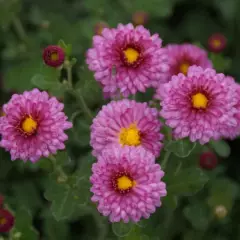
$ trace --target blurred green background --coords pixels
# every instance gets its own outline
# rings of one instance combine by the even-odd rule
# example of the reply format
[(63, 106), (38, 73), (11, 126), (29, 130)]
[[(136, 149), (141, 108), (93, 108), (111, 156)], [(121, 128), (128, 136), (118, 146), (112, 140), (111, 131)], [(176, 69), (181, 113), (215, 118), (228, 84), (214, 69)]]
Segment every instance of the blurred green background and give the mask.
[[(27, 240), (93, 240), (97, 239), (110, 240), (118, 239), (133, 240), (240, 240), (240, 199), (239, 195), (240, 183), (239, 139), (229, 142), (231, 154), (226, 144), (211, 148), (197, 146), (192, 155), (186, 158), (172, 157), (167, 169), (170, 173), (165, 181), (186, 182), (194, 182), (199, 173), (187, 175), (188, 171), (183, 172), (186, 166), (199, 166), (199, 155), (204, 151), (215, 150), (220, 163), (216, 169), (203, 172), (210, 180), (204, 188), (194, 195), (190, 185), (185, 191), (191, 193), (177, 198), (170, 192), (163, 205), (151, 218), (136, 225), (109, 224), (106, 218), (100, 216), (95, 207), (89, 200), (90, 195), (88, 181), (90, 173), (90, 167), (94, 160), (91, 156), (89, 144), (89, 121), (83, 117), (82, 113), (73, 97), (66, 93), (64, 82), (66, 71), (62, 71), (60, 81), (56, 76), (56, 71), (43, 65), (42, 50), (48, 45), (57, 44), (61, 38), (68, 44), (72, 45), (71, 55), (77, 59), (77, 63), (73, 69), (73, 80), (76, 88), (81, 89), (86, 102), (95, 114), (106, 101), (102, 97), (101, 90), (93, 78), (93, 74), (87, 70), (85, 63), (85, 53), (92, 43), (92, 38), (96, 31), (96, 27), (99, 23), (103, 22), (111, 27), (116, 27), (118, 23), (128, 23), (133, 21), (133, 15), (139, 11), (144, 11), (148, 19), (143, 25), (153, 33), (158, 33), (163, 40), (163, 44), (188, 42), (196, 44), (206, 49), (208, 38), (216, 32), (222, 33), (227, 39), (227, 46), (221, 54), (215, 55), (209, 54), (218, 70), (234, 77), (236, 81), (240, 81), (240, 46), (239, 42), (240, 32), (240, 0), (234, 0), (89, 0), (0, 0), (0, 105), (8, 101), (12, 93), (20, 92), (36, 87), (46, 90), (51, 94), (56, 96), (65, 103), (65, 110), (67, 115), (72, 118), (74, 113), (74, 131), (69, 131), (68, 155), (58, 155), (59, 162), (73, 175), (73, 182), (80, 176), (85, 176), (85, 180), (74, 189), (73, 197), (66, 202), (61, 201), (66, 195), (66, 187), (53, 180), (55, 176), (48, 177), (51, 167), (50, 163), (45, 159), (34, 165), (29, 163), (25, 164), (20, 161), (11, 162), (8, 154), (0, 149), (0, 191), (5, 197), (7, 206), (13, 211), (16, 217), (16, 224), (10, 239)], [(170, 170), (180, 161), (183, 166), (181, 175), (175, 179)], [(150, 100), (151, 92), (145, 95), (139, 94), (138, 100)], [(8, 239), (7, 234), (3, 235), (4, 239)], [(177, 190), (181, 193), (181, 187)]]

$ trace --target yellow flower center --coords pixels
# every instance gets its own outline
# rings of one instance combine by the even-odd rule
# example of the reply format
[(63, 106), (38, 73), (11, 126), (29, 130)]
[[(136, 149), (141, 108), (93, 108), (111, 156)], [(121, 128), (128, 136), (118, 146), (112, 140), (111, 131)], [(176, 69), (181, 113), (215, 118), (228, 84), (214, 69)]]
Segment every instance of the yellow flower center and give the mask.
[(215, 48), (217, 48), (221, 45), (221, 41), (218, 39), (214, 39), (212, 43)]
[(0, 225), (4, 225), (7, 221), (4, 217), (0, 217)]
[(189, 63), (185, 62), (181, 64), (180, 67), (180, 72), (184, 74), (185, 75), (187, 75), (188, 69), (190, 65)]
[(202, 93), (198, 93), (192, 96), (192, 101), (193, 107), (198, 109), (203, 108), (204, 110), (207, 106), (208, 101), (207, 97), (203, 94)]
[(25, 118), (21, 125), (22, 130), (27, 133), (31, 133), (30, 134), (36, 131), (38, 125), (36, 121), (31, 118), (33, 117), (29, 117)]
[(130, 47), (123, 51), (124, 53), (125, 58), (127, 62), (131, 64), (137, 61), (139, 57), (139, 52), (136, 50)]
[(51, 60), (54, 61), (58, 61), (59, 59), (58, 53), (57, 52), (53, 52), (52, 54), (51, 52)]
[(117, 179), (117, 186), (119, 190), (127, 190), (135, 186), (136, 184), (137, 183), (129, 178), (130, 177), (125, 176), (121, 176), (121, 177)]
[(132, 124), (128, 127), (130, 128), (123, 128), (121, 129), (119, 138), (120, 144), (124, 145), (133, 146), (137, 146), (141, 144), (140, 132), (137, 127), (136, 124)]

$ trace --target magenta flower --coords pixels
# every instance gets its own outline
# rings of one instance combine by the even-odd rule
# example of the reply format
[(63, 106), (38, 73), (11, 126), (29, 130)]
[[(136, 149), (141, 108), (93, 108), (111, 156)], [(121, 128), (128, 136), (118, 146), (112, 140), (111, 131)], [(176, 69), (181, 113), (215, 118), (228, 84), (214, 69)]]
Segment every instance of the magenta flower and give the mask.
[(171, 81), (165, 84), (164, 87), (158, 89), (156, 97), (161, 100), (162, 109), (160, 112), (161, 116), (166, 119), (166, 124), (172, 128), (173, 128), (173, 133), (175, 138), (182, 138), (189, 137), (192, 142), (198, 141), (202, 144), (206, 143), (211, 139), (219, 139), (221, 135), (220, 129), (224, 126), (227, 128), (237, 126), (237, 121), (234, 115), (237, 111), (235, 107), (236, 100), (229, 88), (225, 85), (226, 77), (222, 74), (217, 74), (215, 70), (211, 69), (203, 69), (200, 67), (194, 66), (189, 68), (187, 76), (180, 73), (176, 76), (173, 76)]
[(0, 209), (0, 233), (7, 232), (9, 232), (12, 228), (14, 224), (15, 220), (13, 215), (7, 210), (3, 209)]
[(222, 137), (232, 139), (236, 138), (240, 133), (240, 85), (237, 83), (235, 81), (232, 77), (228, 76), (227, 76), (222, 83), (226, 89), (227, 87), (228, 89), (231, 100), (231, 107), (232, 105), (231, 113), (234, 113), (232, 118), (228, 119), (228, 114), (226, 114), (226, 117), (224, 122), (220, 125), (219, 130), (219, 135)]
[(208, 59), (208, 55), (206, 51), (194, 45), (185, 43), (187, 44), (170, 44), (166, 46), (167, 52), (168, 53), (170, 69), (169, 70), (169, 81), (171, 78), (171, 76), (176, 75), (179, 73), (184, 73), (182, 74), (187, 75), (188, 69), (190, 66), (195, 65), (202, 67), (203, 69), (208, 68), (212, 68), (212, 64), (210, 60)]
[(35, 162), (42, 157), (47, 157), (51, 154), (56, 154), (57, 150), (65, 149), (64, 141), (68, 139), (68, 136), (63, 131), (72, 127), (72, 123), (68, 122), (64, 112), (62, 112), (64, 105), (61, 103), (54, 97), (49, 98), (49, 95), (45, 92), (41, 92), (37, 89), (33, 89), (32, 91), (25, 91), (22, 95), (14, 94), (9, 102), (3, 106), (5, 116), (0, 117), (0, 133), (2, 137), (0, 142), (0, 146), (10, 152), (12, 160), (21, 159), (25, 161), (29, 160)]
[(166, 82), (166, 72), (168, 71), (167, 56), (161, 47), (162, 41), (158, 36), (158, 34), (151, 35), (149, 31), (142, 26), (137, 26), (135, 29), (132, 24), (125, 25), (119, 24), (116, 29), (109, 29), (105, 28), (102, 32), (102, 36), (94, 36), (93, 41), (93, 47), (87, 51), (87, 57), (86, 61), (91, 71), (95, 72), (94, 76), (103, 88), (105, 95), (115, 96), (120, 91), (121, 94), (126, 97), (131, 94), (134, 94), (138, 91), (145, 92), (146, 88), (150, 87), (159, 82)]
[(43, 52), (43, 59), (46, 65), (53, 67), (57, 67), (61, 66), (64, 62), (65, 58), (65, 54), (63, 49), (61, 47), (53, 45), (46, 47)]
[(217, 53), (221, 52), (225, 49), (227, 41), (226, 37), (222, 34), (220, 33), (216, 33), (212, 35), (211, 35), (208, 40), (208, 47), (211, 52), (213, 52)]
[(118, 145), (119, 147), (124, 146), (132, 146), (136, 147), (141, 146), (152, 153), (152, 154), (158, 157), (163, 144), (160, 142), (163, 138), (163, 136), (160, 132), (161, 124), (158, 118), (158, 113), (157, 109), (148, 107), (146, 103), (137, 103), (136, 101), (124, 99), (120, 101), (113, 101), (103, 107), (96, 117), (93, 121), (91, 128), (91, 138), (90, 143), (93, 148), (93, 155), (96, 156), (101, 153), (104, 148), (109, 147), (109, 145), (114, 144)]
[(164, 173), (159, 165), (155, 163), (155, 157), (149, 152), (141, 148), (128, 147), (120, 148), (116, 146), (112, 146), (112, 148), (105, 149), (98, 158), (98, 162), (93, 164), (92, 169), (93, 173), (89, 180), (92, 182), (91, 192), (95, 195), (91, 198), (93, 202), (98, 202), (98, 211), (105, 216), (109, 216), (110, 222), (118, 222), (122, 220), (125, 222), (131, 221), (138, 222), (142, 217), (149, 218), (150, 214), (154, 213), (157, 207), (161, 207), (161, 197), (167, 196), (166, 185), (160, 180), (164, 175)]

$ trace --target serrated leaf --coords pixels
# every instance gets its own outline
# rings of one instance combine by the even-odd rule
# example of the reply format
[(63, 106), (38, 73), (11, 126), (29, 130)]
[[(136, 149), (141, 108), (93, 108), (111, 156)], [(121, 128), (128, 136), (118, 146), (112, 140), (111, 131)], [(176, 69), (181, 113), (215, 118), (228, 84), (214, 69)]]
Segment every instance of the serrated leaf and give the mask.
[(182, 169), (177, 175), (170, 175), (168, 178), (167, 172), (165, 177), (164, 178), (165, 183), (166, 181), (168, 194), (178, 195), (190, 195), (195, 193), (201, 189), (208, 180), (207, 176), (201, 169), (193, 167), (193, 168)]
[[(15, 214), (15, 223), (14, 227), (11, 231), (11, 239), (24, 240), (37, 240), (39, 239), (39, 235), (37, 231), (32, 227), (32, 218), (29, 212), (26, 208), (22, 208), (18, 210), (17, 210)], [(17, 238), (13, 237), (15, 236), (20, 236)]]
[(208, 207), (205, 203), (197, 202), (185, 207), (183, 211), (185, 216), (189, 221), (195, 229), (199, 230), (203, 230), (207, 229), (211, 219), (211, 213)]
[(219, 156), (222, 157), (226, 158), (230, 155), (231, 151), (230, 147), (226, 141), (222, 140), (218, 141), (210, 141), (209, 143), (210, 145)]
[(196, 145), (196, 143), (193, 143), (191, 142), (187, 139), (180, 139), (182, 140), (172, 141), (168, 142), (165, 147), (166, 150), (172, 152), (177, 156), (182, 158), (187, 157), (188, 157), (195, 147)]

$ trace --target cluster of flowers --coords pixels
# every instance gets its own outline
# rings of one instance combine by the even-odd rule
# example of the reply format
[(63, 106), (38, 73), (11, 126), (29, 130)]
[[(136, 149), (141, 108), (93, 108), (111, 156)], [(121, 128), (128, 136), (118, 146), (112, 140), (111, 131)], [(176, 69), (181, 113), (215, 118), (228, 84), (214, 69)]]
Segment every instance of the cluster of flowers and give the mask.
[[(93, 193), (92, 201), (98, 202), (98, 210), (105, 216), (109, 216), (111, 222), (124, 221), (139, 221), (142, 217), (147, 218), (161, 205), (161, 197), (166, 196), (166, 185), (161, 180), (164, 174), (156, 160), (163, 146), (162, 142), (163, 136), (160, 132), (162, 126), (159, 116), (165, 119), (165, 124), (172, 128), (174, 139), (189, 137), (191, 141), (199, 141), (202, 145), (212, 139), (216, 140), (223, 137), (233, 138), (240, 133), (240, 114), (239, 87), (231, 77), (226, 77), (222, 74), (217, 74), (207, 56), (207, 52), (191, 44), (171, 45), (162, 48), (162, 41), (157, 34), (152, 35), (142, 26), (135, 27), (131, 24), (125, 25), (119, 24), (116, 29), (103, 28), (102, 35), (94, 36), (93, 41), (93, 48), (88, 50), (86, 60), (90, 70), (94, 72), (95, 79), (101, 84), (105, 98), (122, 97), (126, 98), (118, 101), (112, 101), (102, 108), (94, 120), (91, 129), (91, 145), (97, 161), (92, 167), (93, 174), (90, 179)], [(54, 97), (50, 97), (47, 92), (40, 92), (37, 88), (22, 94), (14, 94), (8, 103), (3, 106), (3, 114), (0, 118), (0, 133), (1, 137), (0, 146), (10, 152), (12, 160), (20, 159), (35, 162), (42, 157), (47, 157), (51, 154), (56, 154), (57, 150), (63, 150), (68, 136), (63, 132), (72, 127), (63, 111), (64, 105)], [(134, 100), (127, 99), (130, 95), (139, 92), (145, 92), (150, 86), (156, 89), (155, 99), (160, 100), (161, 110), (149, 107), (147, 103), (139, 103)], [(53, 67), (59, 67), (64, 61), (64, 53), (62, 49), (56, 46), (50, 46), (44, 52), (43, 56), (45, 63)]]
[(9, 232), (13, 226), (15, 221), (14, 217), (8, 210), (3, 208), (3, 196), (0, 195), (0, 233)]
[[(154, 160), (158, 157), (163, 146), (161, 142), (163, 136), (160, 131), (162, 125), (159, 120), (159, 115), (163, 118), (166, 125), (171, 128), (175, 139), (182, 139), (187, 137), (193, 142), (208, 143), (211, 139), (216, 140), (223, 138), (233, 138), (240, 134), (240, 109), (239, 86), (231, 77), (219, 74), (214, 70), (205, 50), (191, 44), (172, 44), (162, 47), (162, 41), (157, 34), (151, 35), (149, 31), (142, 26), (135, 27), (131, 24), (125, 25), (119, 24), (116, 29), (103, 28), (101, 34), (93, 37), (93, 47), (87, 51), (87, 63), (95, 78), (101, 84), (105, 98), (113, 98), (121, 96), (126, 98), (138, 92), (145, 92), (147, 88), (152, 87), (156, 89), (155, 100), (160, 100), (160, 110), (148, 107), (147, 103), (139, 103), (133, 100), (125, 99), (111, 102), (102, 108), (94, 120), (91, 129), (91, 145), (93, 149), (93, 154), (99, 161), (92, 166), (93, 174), (91, 178), (93, 196), (91, 201), (98, 202), (98, 209), (104, 216), (109, 216), (112, 222), (121, 221), (139, 221), (141, 217), (148, 218), (150, 213), (154, 212), (156, 207), (161, 205), (161, 197), (166, 196), (166, 186), (161, 180), (164, 174), (159, 165)], [(204, 160), (210, 156), (204, 154), (202, 162), (205, 168), (211, 168), (216, 161), (210, 165)], [(213, 35), (211, 42), (214, 46), (219, 44)]]

